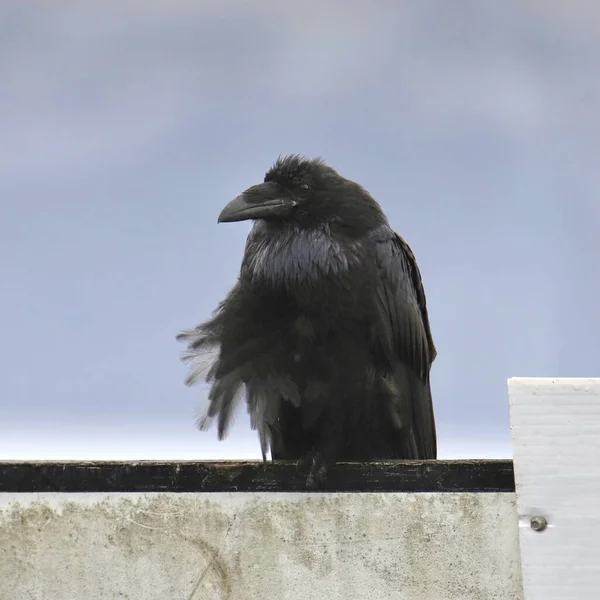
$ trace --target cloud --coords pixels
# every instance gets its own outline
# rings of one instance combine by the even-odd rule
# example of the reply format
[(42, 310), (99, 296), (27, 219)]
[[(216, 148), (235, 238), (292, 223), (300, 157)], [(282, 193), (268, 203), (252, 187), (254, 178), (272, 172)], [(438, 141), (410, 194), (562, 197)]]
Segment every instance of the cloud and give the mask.
[[(245, 110), (245, 102), (253, 99), (251, 111), (266, 103), (287, 103), (291, 115), (309, 102), (322, 106), (340, 102), (349, 104), (370, 89), (376, 90), (381, 110), (392, 112), (408, 102), (414, 112), (440, 126), (457, 118), (485, 121), (517, 135), (541, 135), (548, 127), (564, 121), (583, 80), (587, 82), (582, 94), (597, 98), (600, 84), (592, 68), (573, 56), (578, 44), (564, 30), (545, 26), (548, 20), (519, 25), (539, 4), (487, 12), (473, 4), (458, 16), (453, 8), (433, 11), (430, 4), (410, 5), (382, 1), (371, 4), (333, 0), (295, 4), (273, 2), (128, 2), (120, 3), (84, 3), (59, 9), (56, 5), (8, 11), (3, 15), (5, 31), (20, 32), (2, 37), (0, 71), (4, 87), (0, 107), (0, 157), (5, 173), (50, 172), (61, 165), (79, 169), (132, 160), (160, 145), (174, 130), (193, 124), (201, 130), (227, 111)], [(564, 86), (561, 82), (570, 68), (580, 85)], [(562, 63), (545, 60), (545, 46), (562, 57)], [(569, 27), (583, 27), (587, 21), (570, 16)], [(257, 111), (255, 119), (269, 118)], [(552, 8), (562, 15), (559, 2)]]

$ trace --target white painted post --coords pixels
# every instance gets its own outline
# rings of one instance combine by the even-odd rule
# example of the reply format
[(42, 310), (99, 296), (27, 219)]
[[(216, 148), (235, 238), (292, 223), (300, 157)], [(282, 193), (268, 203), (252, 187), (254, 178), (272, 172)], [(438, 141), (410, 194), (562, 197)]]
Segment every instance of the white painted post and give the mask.
[(524, 600), (598, 600), (600, 596), (600, 378), (511, 378), (508, 383), (515, 475), (524, 596)]

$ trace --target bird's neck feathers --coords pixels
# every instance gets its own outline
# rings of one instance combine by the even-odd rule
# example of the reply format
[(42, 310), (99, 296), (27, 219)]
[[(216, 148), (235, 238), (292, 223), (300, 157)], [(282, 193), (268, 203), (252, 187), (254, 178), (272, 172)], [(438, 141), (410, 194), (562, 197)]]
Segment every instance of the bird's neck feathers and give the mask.
[(246, 259), (245, 270), (251, 278), (277, 285), (290, 285), (313, 282), (321, 278), (336, 278), (346, 273), (359, 262), (362, 242), (348, 239), (342, 240), (333, 235), (329, 223), (316, 227), (306, 228), (293, 223), (271, 223), (257, 220), (249, 237)]

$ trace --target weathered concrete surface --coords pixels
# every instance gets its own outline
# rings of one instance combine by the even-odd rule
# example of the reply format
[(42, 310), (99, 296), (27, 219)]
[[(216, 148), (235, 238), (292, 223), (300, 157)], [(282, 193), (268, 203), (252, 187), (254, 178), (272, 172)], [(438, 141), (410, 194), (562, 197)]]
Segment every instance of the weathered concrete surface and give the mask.
[(180, 494), (161, 493), (15, 494), (0, 494), (0, 600), (226, 600), (355, 600), (522, 600), (515, 494), (504, 493), (474, 494), (302, 494), (256, 493)]

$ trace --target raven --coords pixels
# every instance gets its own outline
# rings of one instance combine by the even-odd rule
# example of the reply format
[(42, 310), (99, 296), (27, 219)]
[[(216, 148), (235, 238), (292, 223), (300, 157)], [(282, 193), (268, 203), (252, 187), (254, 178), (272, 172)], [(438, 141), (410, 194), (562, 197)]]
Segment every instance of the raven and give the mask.
[(293, 155), (279, 158), (265, 176), (263, 183), (250, 187), (227, 204), (218, 217), (218, 223), (253, 220), (238, 280), (208, 321), (177, 336), (188, 345), (184, 360), (193, 363), (187, 385), (203, 379), (211, 385), (207, 415), (198, 424), (204, 430), (217, 418), (219, 440), (224, 438), (238, 401), (245, 395), (252, 427), (258, 431), (264, 461), (269, 448), (273, 460), (295, 460), (307, 473), (307, 488), (315, 488), (325, 480), (329, 467), (337, 461), (362, 461), (388, 459), (436, 459), (436, 433), (430, 386), (430, 368), (436, 356), (420, 272), (410, 246), (390, 228), (381, 207), (361, 185), (344, 178), (322, 161)]

